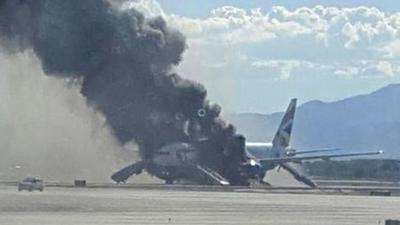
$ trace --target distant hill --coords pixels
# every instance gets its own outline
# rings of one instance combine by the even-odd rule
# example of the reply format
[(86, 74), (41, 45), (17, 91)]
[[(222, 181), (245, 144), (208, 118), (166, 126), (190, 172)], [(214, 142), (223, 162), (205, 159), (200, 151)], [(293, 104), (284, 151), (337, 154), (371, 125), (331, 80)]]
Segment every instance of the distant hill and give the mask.
[[(385, 158), (390, 157), (394, 157), (400, 159), (400, 84), (392, 84), (378, 90), (369, 94), (355, 96), (339, 101), (327, 103), (315, 100), (306, 103), (298, 107), (295, 119), (291, 143), (292, 146), (299, 148), (334, 147), (339, 147), (348, 150), (368, 150), (381, 149), (385, 150)], [(237, 127), (238, 131), (246, 136), (247, 140), (254, 141), (271, 141), (283, 114), (284, 113), (280, 112), (267, 115), (251, 113), (235, 114), (226, 115), (226, 119)]]
[(335, 161), (322, 161), (306, 162), (303, 164), (309, 176), (320, 179), (324, 179), (355, 180), (364, 180), (385, 181), (389, 181), (396, 182), (400, 181), (399, 173), (400, 173), (400, 160), (384, 159), (353, 159), (355, 160)]

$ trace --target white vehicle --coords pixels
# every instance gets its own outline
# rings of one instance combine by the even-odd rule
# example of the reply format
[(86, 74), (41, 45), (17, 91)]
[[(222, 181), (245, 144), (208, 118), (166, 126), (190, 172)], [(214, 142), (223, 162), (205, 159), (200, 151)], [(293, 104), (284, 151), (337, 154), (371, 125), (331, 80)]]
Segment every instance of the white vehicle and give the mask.
[(44, 190), (44, 184), (42, 179), (35, 177), (28, 177), (18, 183), (18, 191), (27, 190), (29, 191), (38, 190), (41, 192)]

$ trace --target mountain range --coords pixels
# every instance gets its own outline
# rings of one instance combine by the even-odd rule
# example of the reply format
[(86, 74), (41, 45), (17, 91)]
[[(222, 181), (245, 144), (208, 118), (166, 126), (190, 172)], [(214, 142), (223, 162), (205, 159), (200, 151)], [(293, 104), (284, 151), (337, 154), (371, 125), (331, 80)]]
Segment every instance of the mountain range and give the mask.
[[(325, 102), (314, 100), (303, 104), (297, 108), (292, 135), (291, 145), (297, 149), (314, 148), (337, 147), (347, 151), (385, 150), (384, 158), (400, 158), (400, 84), (391, 84), (371, 93), (363, 95), (359, 95), (334, 102)], [(249, 113), (231, 114), (225, 115), (226, 119), (237, 127), (238, 131), (246, 136), (247, 141), (271, 141), (275, 133), (279, 123), (283, 115), (283, 112), (268, 114)]]

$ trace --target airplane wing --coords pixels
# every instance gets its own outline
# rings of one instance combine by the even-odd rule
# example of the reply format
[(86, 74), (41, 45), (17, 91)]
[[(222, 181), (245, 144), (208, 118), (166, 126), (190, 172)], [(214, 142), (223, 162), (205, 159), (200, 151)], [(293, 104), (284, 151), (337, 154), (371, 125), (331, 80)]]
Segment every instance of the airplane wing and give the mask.
[(196, 167), (200, 173), (201, 174), (205, 177), (206, 177), (208, 182), (211, 184), (218, 184), (224, 186), (231, 184), (226, 179), (216, 172), (209, 168), (204, 166), (198, 165)]
[(283, 168), (291, 174), (292, 174), (294, 178), (300, 182), (301, 182), (309, 186), (310, 187), (316, 187), (317, 185), (310, 178), (296, 170), (296, 168), (295, 168), (288, 163), (285, 163), (281, 164), (282, 169)]
[(342, 150), (339, 148), (323, 148), (321, 149), (317, 149), (305, 150), (297, 151), (293, 152), (294, 155), (307, 154), (313, 153), (326, 152), (330, 152)]
[(283, 157), (272, 158), (258, 159), (258, 160), (260, 164), (268, 163), (272, 163), (279, 164), (290, 162), (300, 162), (306, 160), (310, 160), (319, 159), (328, 160), (332, 158), (348, 157), (355, 156), (359, 156), (374, 155), (383, 154), (383, 151), (379, 150), (381, 151), (371, 152), (350, 153), (341, 154), (323, 155), (307, 156), (303, 156)]
[(123, 182), (125, 182), (129, 177), (133, 175), (137, 175), (141, 173), (144, 168), (144, 162), (140, 161), (139, 161), (123, 168), (120, 170), (114, 173), (111, 177), (111, 179), (118, 183)]

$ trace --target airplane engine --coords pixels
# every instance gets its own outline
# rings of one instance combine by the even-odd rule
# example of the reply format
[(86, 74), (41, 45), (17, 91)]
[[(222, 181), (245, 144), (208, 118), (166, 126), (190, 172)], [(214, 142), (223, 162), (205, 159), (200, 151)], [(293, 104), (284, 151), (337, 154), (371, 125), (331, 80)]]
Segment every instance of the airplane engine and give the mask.
[(206, 110), (204, 109), (199, 109), (197, 113), (199, 117), (205, 117), (206, 115)]
[(242, 165), (243, 170), (245, 171), (248, 176), (249, 177), (253, 179), (258, 179), (263, 177), (264, 175), (264, 171), (262, 167), (257, 161), (253, 159), (249, 159), (247, 162)]

